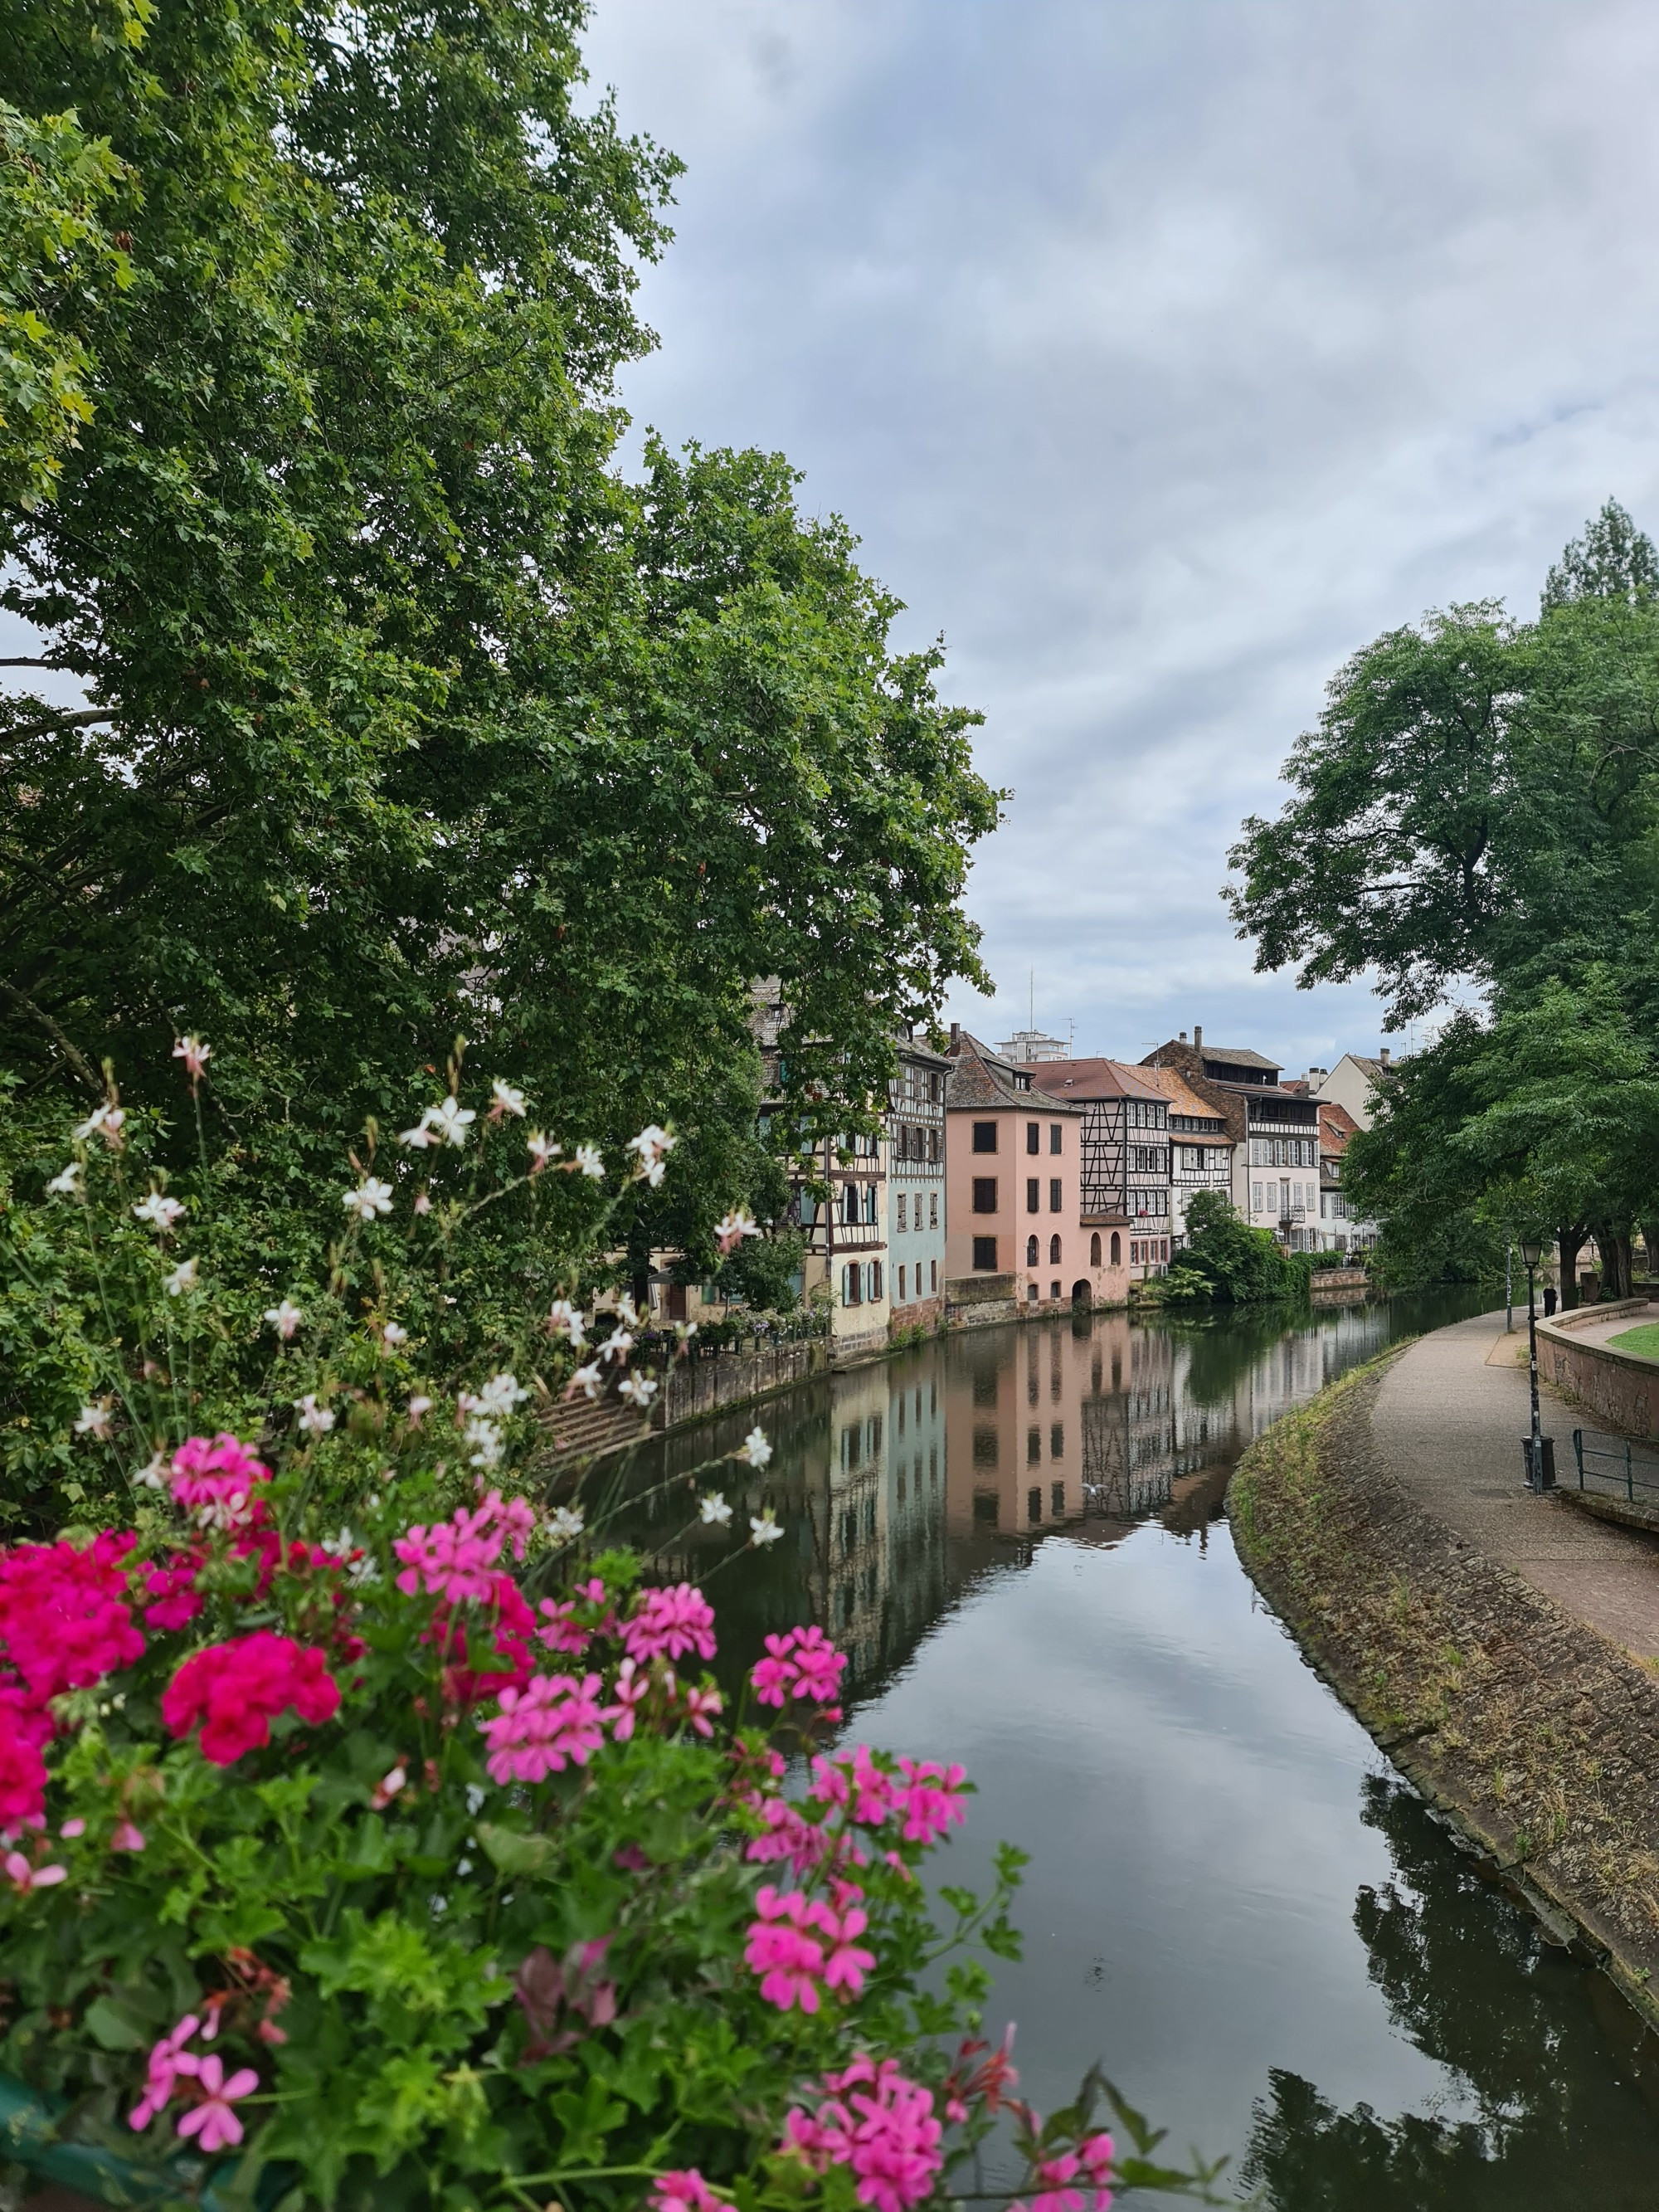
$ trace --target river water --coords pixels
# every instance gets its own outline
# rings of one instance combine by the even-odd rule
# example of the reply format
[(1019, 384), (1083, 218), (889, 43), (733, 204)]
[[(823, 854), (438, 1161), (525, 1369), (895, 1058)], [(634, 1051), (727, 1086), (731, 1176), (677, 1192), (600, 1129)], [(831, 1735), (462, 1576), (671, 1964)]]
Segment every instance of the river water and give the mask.
[(788, 1534), (766, 1553), (731, 1559), (745, 1527), (685, 1530), (686, 1492), (658, 1494), (623, 1514), (621, 1530), (694, 1579), (709, 1577), (732, 1682), (769, 1629), (817, 1619), (850, 1654), (848, 1740), (962, 1763), (977, 1786), (967, 1827), (939, 1857), (950, 1881), (982, 1884), (998, 1838), (1032, 1854), (1013, 1917), (1025, 1934), (1024, 1962), (999, 1966), (987, 2025), (1014, 2020), (1024, 2087), (1045, 2109), (1066, 2101), (1093, 2061), (1171, 2140), (1231, 2160), (1229, 2185), (1279, 2212), (1653, 2212), (1659, 2205), (1659, 2050), (1602, 1978), (1555, 1946), (1473, 1865), (1310, 1668), (1239, 1566), (1221, 1507), (1228, 1474), (1245, 1443), (1281, 1413), (1395, 1339), (1479, 1310), (1473, 1295), (1448, 1293), (1324, 1312), (1146, 1326), (1105, 1315), (958, 1334), (665, 1442), (619, 1480), (634, 1492), (732, 1447), (758, 1418), (777, 1452), (742, 1504), (773, 1504)]

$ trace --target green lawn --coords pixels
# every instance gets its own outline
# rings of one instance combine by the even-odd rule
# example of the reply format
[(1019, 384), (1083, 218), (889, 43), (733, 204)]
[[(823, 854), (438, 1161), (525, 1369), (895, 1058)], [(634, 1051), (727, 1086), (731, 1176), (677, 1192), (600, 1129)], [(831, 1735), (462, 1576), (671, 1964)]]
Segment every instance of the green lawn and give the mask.
[(1625, 1331), (1607, 1340), (1609, 1348), (1616, 1348), (1623, 1352), (1659, 1360), (1659, 1323), (1646, 1323)]

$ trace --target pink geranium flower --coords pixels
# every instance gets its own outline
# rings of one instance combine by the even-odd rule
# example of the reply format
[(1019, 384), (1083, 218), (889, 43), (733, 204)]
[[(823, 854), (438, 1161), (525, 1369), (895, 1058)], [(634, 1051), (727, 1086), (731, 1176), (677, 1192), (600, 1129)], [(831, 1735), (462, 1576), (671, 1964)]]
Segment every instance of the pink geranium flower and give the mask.
[(655, 2180), (648, 2202), (652, 2212), (726, 2212), (725, 2201), (718, 2197), (696, 2168), (664, 2172)]
[(172, 2099), (179, 2075), (194, 2075), (201, 2062), (198, 2055), (186, 2053), (183, 2048), (195, 2034), (199, 2025), (198, 2016), (191, 2013), (184, 2016), (169, 2033), (153, 2045), (149, 2057), (146, 2088), (143, 2096), (128, 2116), (129, 2125), (135, 2130), (142, 2130)]
[(701, 1592), (684, 1581), (672, 1589), (656, 1589), (641, 1593), (634, 1616), (622, 1632), (628, 1653), (638, 1661), (660, 1656), (677, 1660), (690, 1650), (704, 1660), (713, 1660), (716, 1651), (713, 1609)]
[(951, 1824), (962, 1824), (967, 1814), (961, 1796), (965, 1778), (963, 1767), (954, 1764), (946, 1768), (901, 1757), (898, 1763), (909, 1787), (898, 1793), (905, 1814), (902, 1833), (906, 1840), (936, 1844)]
[(766, 1637), (766, 1656), (751, 1668), (750, 1680), (759, 1703), (781, 1708), (789, 1694), (827, 1706), (839, 1696), (840, 1678), (848, 1663), (847, 1656), (829, 1642), (821, 1628), (812, 1626)]
[(815, 2114), (793, 2109), (787, 2118), (781, 2150), (794, 2153), (819, 2174), (836, 2164), (848, 2166), (857, 2178), (856, 2198), (878, 2212), (908, 2212), (930, 2195), (943, 2165), (942, 2126), (935, 2113), (932, 2092), (906, 2078), (892, 2059), (877, 2063), (861, 2055), (842, 2072), (823, 2076), (824, 2098)]
[(67, 1869), (60, 1864), (33, 1865), (19, 1850), (12, 1850), (0, 1862), (0, 1868), (19, 1894), (58, 1885), (67, 1878)]
[(580, 1682), (569, 1675), (535, 1675), (521, 1688), (508, 1687), (501, 1692), (499, 1714), (483, 1723), (489, 1750), (486, 1768), (496, 1783), (538, 1782), (568, 1765), (583, 1765), (604, 1741), (603, 1712), (599, 1701), (600, 1677), (590, 1673)]
[(200, 2101), (181, 2116), (176, 2128), (179, 2137), (199, 2136), (201, 2148), (209, 2154), (240, 2142), (243, 2137), (242, 2124), (232, 2108), (233, 2101), (246, 2096), (258, 2087), (258, 2074), (250, 2068), (240, 2069), (226, 2080), (222, 2060), (215, 2054), (201, 2058), (195, 2067), (196, 2081), (204, 2094)]
[(327, 1669), (325, 1652), (264, 1630), (201, 1650), (182, 1663), (161, 1699), (161, 1716), (173, 1735), (184, 1736), (200, 1723), (203, 1756), (223, 1766), (269, 1741), (270, 1720), (290, 1707), (307, 1723), (318, 1726), (332, 1717), (340, 1704), (340, 1690)]
[(270, 1469), (228, 1432), (221, 1432), (215, 1438), (190, 1437), (173, 1455), (168, 1485), (175, 1502), (202, 1526), (225, 1528), (246, 1526), (264, 1515), (264, 1503), (257, 1498), (258, 1486), (269, 1480)]

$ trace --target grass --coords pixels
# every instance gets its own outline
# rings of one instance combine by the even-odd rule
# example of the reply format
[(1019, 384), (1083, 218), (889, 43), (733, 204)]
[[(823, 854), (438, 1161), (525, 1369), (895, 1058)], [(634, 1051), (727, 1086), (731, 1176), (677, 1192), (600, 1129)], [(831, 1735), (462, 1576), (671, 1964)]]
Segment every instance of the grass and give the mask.
[(1650, 1358), (1659, 1359), (1659, 1323), (1644, 1323), (1607, 1340), (1608, 1348)]

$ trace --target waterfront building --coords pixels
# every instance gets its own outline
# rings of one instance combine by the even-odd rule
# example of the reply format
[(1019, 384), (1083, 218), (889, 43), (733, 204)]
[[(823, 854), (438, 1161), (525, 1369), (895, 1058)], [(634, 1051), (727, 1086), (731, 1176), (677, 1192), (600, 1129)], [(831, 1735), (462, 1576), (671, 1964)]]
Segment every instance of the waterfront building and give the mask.
[(1177, 1068), (1154, 1066), (1140, 1071), (1164, 1092), (1169, 1102), (1170, 1176), (1170, 1237), (1172, 1251), (1179, 1251), (1187, 1239), (1186, 1207), (1190, 1197), (1199, 1190), (1213, 1189), (1231, 1198), (1233, 1188), (1233, 1145), (1224, 1109), (1211, 1101), (1200, 1097)]
[(806, 1172), (811, 1180), (830, 1186), (827, 1203), (798, 1187), (792, 1211), (807, 1240), (803, 1287), (807, 1297), (827, 1293), (830, 1305), (831, 1358), (837, 1362), (855, 1359), (884, 1350), (890, 1333), (890, 1300), (886, 1228), (888, 1162), (885, 1138), (857, 1132), (825, 1139), (813, 1149)]
[(1022, 1316), (1048, 1309), (1106, 1302), (1110, 1272), (1101, 1233), (1083, 1223), (1081, 1196), (1080, 1107), (1032, 1089), (1036, 1067), (1009, 1062), (953, 1024), (945, 1103), (947, 1299), (951, 1307), (981, 1318)]
[(1201, 1028), (1194, 1027), (1190, 1046), (1185, 1034), (1160, 1046), (1143, 1066), (1174, 1066), (1199, 1097), (1210, 1103), (1226, 1121), (1233, 1148), (1233, 1205), (1254, 1225), (1270, 1228), (1291, 1250), (1317, 1249), (1320, 1176), (1317, 1105), (1311, 1098), (1280, 1082), (1282, 1065), (1248, 1048), (1206, 1047)]
[(1123, 1289), (1108, 1302), (1127, 1297), (1127, 1282), (1146, 1280), (1167, 1272), (1172, 1237), (1169, 1097), (1146, 1071), (1100, 1057), (1040, 1063), (1030, 1069), (1032, 1083), (1045, 1094), (1077, 1104), (1082, 1112), (1081, 1220), (1089, 1235), (1091, 1254), (1098, 1237), (1103, 1263), (1123, 1270)]
[(951, 1065), (949, 1056), (934, 1051), (909, 1033), (897, 1042), (898, 1071), (890, 1090), (887, 1127), (887, 1251), (892, 1331), (938, 1325), (944, 1316), (947, 1268), (945, 1091)]
[(1371, 1126), (1376, 1095), (1394, 1072), (1389, 1047), (1383, 1047), (1375, 1058), (1345, 1053), (1332, 1069), (1310, 1069), (1307, 1082), (1310, 1095), (1342, 1107), (1358, 1128), (1367, 1129)]
[(1363, 1253), (1376, 1243), (1381, 1230), (1376, 1223), (1351, 1214), (1343, 1181), (1344, 1156), (1357, 1126), (1348, 1110), (1334, 1101), (1318, 1099), (1321, 1166), (1321, 1249), (1340, 1255)]

